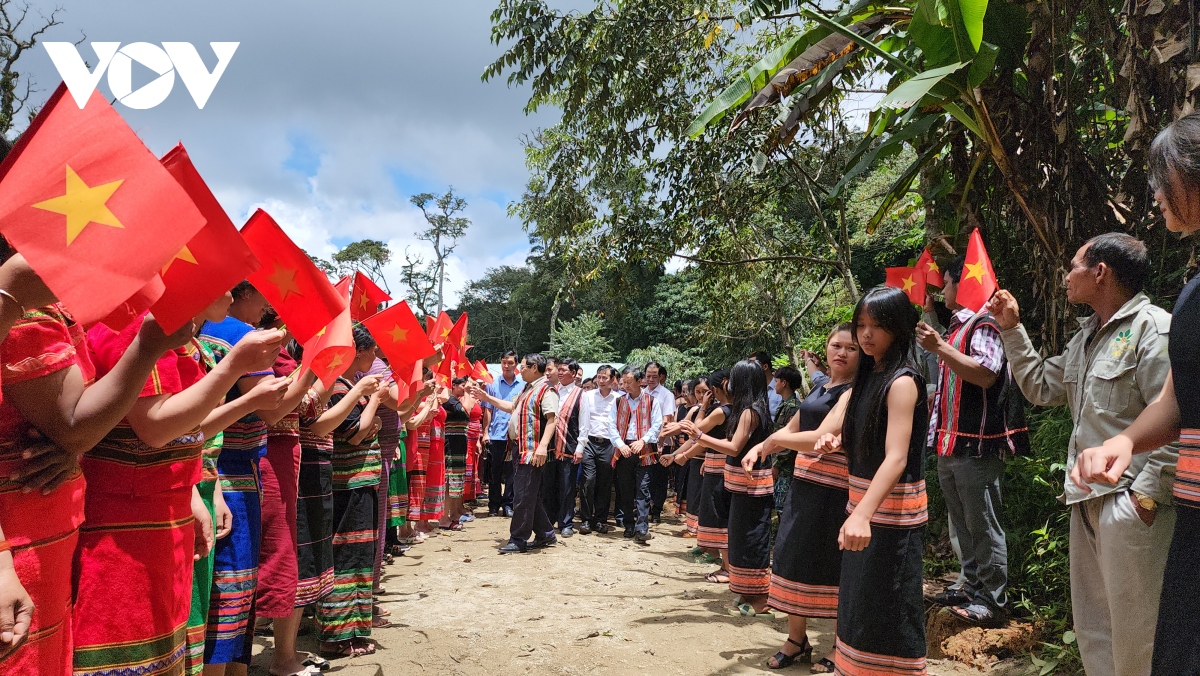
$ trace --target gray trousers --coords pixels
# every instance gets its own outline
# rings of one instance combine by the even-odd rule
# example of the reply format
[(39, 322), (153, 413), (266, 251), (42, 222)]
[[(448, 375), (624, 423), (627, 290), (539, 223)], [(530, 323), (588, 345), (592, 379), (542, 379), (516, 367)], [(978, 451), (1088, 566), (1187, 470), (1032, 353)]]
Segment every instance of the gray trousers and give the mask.
[(1004, 612), (1008, 604), (1007, 591), (1008, 576), (1007, 545), (999, 517), (1002, 507), (1000, 481), (1004, 473), (1004, 459), (994, 457), (940, 456), (938, 460), (938, 476), (952, 527), (958, 541), (964, 581), (963, 590), (972, 599), (971, 603), (985, 606), (996, 612)]
[(1166, 560), (1177, 515), (1173, 506), (1159, 506), (1153, 525), (1147, 526), (1137, 514), (1130, 491), (1118, 492), (1072, 504), (1069, 549), (1074, 629), (1078, 639), (1083, 663), (1088, 676), (1146, 676), (1150, 674), (1159, 603)]

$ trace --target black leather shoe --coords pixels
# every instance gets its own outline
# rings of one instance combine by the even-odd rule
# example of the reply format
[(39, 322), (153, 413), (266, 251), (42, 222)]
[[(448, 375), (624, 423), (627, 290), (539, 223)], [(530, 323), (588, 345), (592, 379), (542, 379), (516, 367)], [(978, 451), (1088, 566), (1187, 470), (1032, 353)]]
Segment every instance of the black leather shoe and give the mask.
[(602, 535), (607, 534), (611, 531), (611, 527), (606, 524), (601, 524), (593, 529), (597, 533)]
[(501, 511), (504, 517), (511, 518), (513, 515), (513, 511), (511, 507), (503, 507)]
[(634, 537), (635, 532), (633, 528), (626, 528), (624, 531), (624, 538), (630, 539)]
[(560, 535), (564, 538), (568, 538), (573, 536), (575, 532), (572, 526), (567, 526), (561, 530)]
[(584, 523), (580, 527), (578, 532), (583, 535), (592, 534), (592, 529), (589, 524)]
[(551, 535), (550, 537), (540, 540), (535, 539), (529, 546), (530, 549), (543, 549), (557, 544), (557, 536)]
[(499, 554), (524, 553), (528, 550), (528, 546), (520, 543), (510, 541), (503, 546), (499, 548)]

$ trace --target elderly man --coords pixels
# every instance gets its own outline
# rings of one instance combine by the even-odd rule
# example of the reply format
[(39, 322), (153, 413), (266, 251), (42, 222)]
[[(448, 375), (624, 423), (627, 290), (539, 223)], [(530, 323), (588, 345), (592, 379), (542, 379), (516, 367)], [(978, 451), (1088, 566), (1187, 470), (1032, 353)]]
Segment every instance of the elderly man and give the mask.
[[(987, 307), (1001, 328), (1001, 338), (1015, 378), (1026, 398), (1041, 406), (1068, 404), (1074, 422), (1065, 465), (1069, 476), (1081, 452), (1124, 430), (1159, 393), (1169, 370), (1167, 347), (1170, 313), (1151, 304), (1141, 289), (1149, 268), (1145, 244), (1120, 232), (1093, 237), (1079, 249), (1065, 278), (1068, 301), (1089, 306), (1095, 314), (1080, 320), (1081, 327), (1059, 356), (1044, 358), (1036, 352), (1020, 319), (1017, 302), (1008, 291), (998, 291)], [(1170, 445), (1136, 457), (1115, 486), (1094, 483), (1083, 487), (1066, 480), (1064, 500), (1071, 507), (1070, 554), (1073, 618), (1084, 667), (1089, 676), (1137, 676), (1151, 673), (1151, 659), (1164, 567), (1176, 516), (1171, 498), (1177, 451)]]

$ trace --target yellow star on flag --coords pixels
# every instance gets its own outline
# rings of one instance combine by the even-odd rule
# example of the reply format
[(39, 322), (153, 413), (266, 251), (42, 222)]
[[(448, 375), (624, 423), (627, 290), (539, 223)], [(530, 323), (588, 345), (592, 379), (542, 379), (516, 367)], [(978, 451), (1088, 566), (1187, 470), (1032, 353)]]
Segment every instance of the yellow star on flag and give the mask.
[(276, 263), (272, 274), (266, 279), (278, 289), (282, 297), (281, 300), (286, 300), (290, 294), (303, 295), (300, 290), (295, 280), (297, 271), (291, 268), (283, 267)]
[(915, 285), (915, 279), (910, 275), (902, 280), (903, 286), (902, 290), (906, 293), (912, 289)]
[(326, 333), (327, 327), (323, 327), (317, 334), (315, 334), (314, 338), (323, 336)]
[(441, 338), (447, 338), (451, 330), (450, 328), (444, 328), (441, 334)]
[(984, 266), (982, 261), (974, 263), (968, 263), (963, 266), (969, 271), (963, 278), (965, 280), (975, 279), (978, 283), (982, 284), (982, 279), (984, 272)]
[(359, 295), (358, 302), (360, 308), (365, 309), (369, 306), (369, 299), (365, 291)]
[(65, 215), (67, 219), (67, 246), (92, 222), (117, 228), (125, 228), (108, 207), (106, 203), (123, 182), (123, 179), (95, 186), (88, 186), (68, 164), (66, 168), (66, 193), (61, 196), (31, 205), (35, 208)]
[(329, 361), (327, 365), (327, 369), (334, 369), (339, 367), (344, 364), (344, 360), (342, 354), (339, 352), (333, 355)]
[(933, 260), (929, 260), (927, 264), (927, 268), (929, 272), (940, 272), (940, 267)]
[(180, 260), (198, 265), (198, 262), (187, 246), (185, 245), (171, 260), (166, 263), (162, 269), (161, 273), (165, 275), (175, 260)]
[(399, 327), (397, 324), (388, 332), (393, 342), (400, 342), (407, 339), (406, 338), (408, 331)]

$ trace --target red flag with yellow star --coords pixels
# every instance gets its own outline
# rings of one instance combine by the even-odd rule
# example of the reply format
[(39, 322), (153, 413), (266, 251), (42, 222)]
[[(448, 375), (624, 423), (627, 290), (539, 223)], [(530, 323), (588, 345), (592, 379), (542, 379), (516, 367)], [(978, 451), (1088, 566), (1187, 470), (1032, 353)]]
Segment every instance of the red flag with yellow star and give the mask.
[[(164, 293), (164, 287), (163, 280), (157, 276), (140, 290), (99, 321), (114, 331), (119, 333), (132, 322), (140, 318)], [(183, 325), (181, 324), (171, 329), (172, 333)]]
[(0, 166), (0, 230), (80, 324), (94, 324), (150, 284), (164, 266), (205, 224), (205, 219), (184, 190), (97, 90), (82, 110), (67, 93), (65, 85), (60, 84)]
[[(350, 311), (346, 309), (331, 322), (303, 345), (304, 353), (300, 370), (311, 369), (321, 381), (326, 389), (332, 387), (334, 380), (345, 372), (346, 368), (356, 355)], [(334, 288), (343, 299), (348, 299), (350, 290), (350, 278), (344, 278)]]
[(261, 292), (285, 323), (287, 328), (301, 345), (305, 345), (322, 329), (349, 307), (343, 295), (338, 293), (323, 272), (318, 269), (306, 253), (291, 241), (271, 217), (259, 208), (240, 231), (242, 237), (261, 264), (261, 268), (246, 278)]
[(173, 332), (261, 266), (242, 238), (237, 229), (193, 165), (184, 146), (180, 143), (162, 158), (161, 163), (182, 186), (207, 220), (207, 224), (163, 267), (161, 274), (166, 290), (150, 309), (165, 332)]
[(425, 324), (428, 337), (431, 343), (435, 345), (441, 345), (446, 339), (453, 327), (453, 323), (446, 312), (442, 311), (436, 319), (427, 315)]
[(956, 300), (958, 304), (977, 312), (987, 303), (999, 287), (991, 262), (978, 229), (971, 232), (966, 252), (961, 278), (958, 283)]
[(928, 247), (926, 247), (916, 262), (916, 267), (923, 272), (927, 284), (940, 288), (944, 286), (944, 280), (940, 269), (933, 257)]
[(925, 277), (920, 269), (913, 267), (891, 267), (886, 269), (886, 277), (885, 286), (901, 289), (908, 296), (911, 302), (921, 305), (925, 303), (926, 287)]
[(490, 384), (494, 383), (494, 378), (488, 369), (485, 361), (481, 359), (475, 362), (472, 375), (474, 379), (484, 382), (486, 384)]
[(381, 289), (368, 277), (360, 271), (356, 271), (354, 276), (353, 291), (350, 303), (351, 317), (355, 322), (360, 322), (373, 315), (378, 311), (379, 305), (392, 299), (386, 292)]
[(460, 357), (464, 357), (467, 349), (467, 328), (469, 319), (467, 313), (463, 312), (455, 323), (446, 337), (445, 342), (455, 347)]
[(402, 373), (415, 365), (420, 366), (419, 362), (435, 352), (420, 324), (406, 302), (400, 302), (366, 319), (362, 323), (375, 339), (395, 372)]

